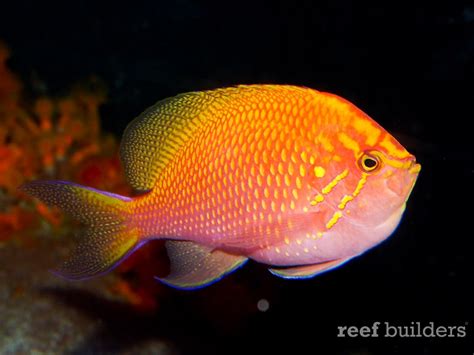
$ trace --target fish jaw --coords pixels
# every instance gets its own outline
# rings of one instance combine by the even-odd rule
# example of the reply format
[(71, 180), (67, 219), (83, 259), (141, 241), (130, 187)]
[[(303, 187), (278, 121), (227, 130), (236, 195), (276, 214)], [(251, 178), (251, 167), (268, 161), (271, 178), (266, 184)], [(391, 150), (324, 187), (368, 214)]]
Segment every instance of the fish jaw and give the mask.
[(356, 225), (346, 221), (337, 225), (333, 230), (322, 233), (314, 233), (308, 238), (307, 233), (299, 235), (295, 233), (295, 238), (291, 240), (289, 244), (280, 242), (277, 244), (258, 249), (253, 251), (247, 255), (251, 259), (265, 264), (277, 266), (307, 265), (321, 263), (337, 259), (355, 257), (374, 247), (385, 240), (394, 233), (400, 222), (405, 210), (405, 202), (397, 210), (384, 221), (376, 226)]

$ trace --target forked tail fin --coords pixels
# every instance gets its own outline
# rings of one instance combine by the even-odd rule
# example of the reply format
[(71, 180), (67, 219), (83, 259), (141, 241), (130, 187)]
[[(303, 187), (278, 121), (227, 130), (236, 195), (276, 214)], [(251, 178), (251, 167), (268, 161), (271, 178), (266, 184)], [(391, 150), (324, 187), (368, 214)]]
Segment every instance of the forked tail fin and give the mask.
[(53, 271), (56, 275), (69, 279), (77, 280), (86, 279), (106, 273), (116, 266), (141, 245), (138, 231), (130, 226), (129, 222), (130, 218), (129, 207), (130, 198), (63, 181), (35, 181), (20, 186), (21, 190), (39, 199), (48, 205), (58, 207), (75, 218), (87, 225), (86, 231), (80, 238), (69, 260), (63, 263), (57, 270)]

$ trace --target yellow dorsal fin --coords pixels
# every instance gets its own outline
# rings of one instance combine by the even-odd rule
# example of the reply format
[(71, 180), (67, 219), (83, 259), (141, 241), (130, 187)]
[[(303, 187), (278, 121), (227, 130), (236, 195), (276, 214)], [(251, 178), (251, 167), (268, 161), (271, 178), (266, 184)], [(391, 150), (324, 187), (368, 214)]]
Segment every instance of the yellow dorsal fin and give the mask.
[(203, 126), (217, 122), (224, 117), (223, 112), (233, 108), (237, 110), (241, 107), (250, 106), (277, 98), (288, 97), (298, 93), (307, 95), (313, 90), (292, 86), (270, 85), (249, 85), (199, 92), (190, 92), (160, 101), (142, 113), (129, 124), (124, 133), (121, 144), (120, 152), (127, 179), (133, 188), (138, 191), (147, 191), (153, 188), (160, 173), (182, 146), (193, 137), (196, 131), (203, 128)]

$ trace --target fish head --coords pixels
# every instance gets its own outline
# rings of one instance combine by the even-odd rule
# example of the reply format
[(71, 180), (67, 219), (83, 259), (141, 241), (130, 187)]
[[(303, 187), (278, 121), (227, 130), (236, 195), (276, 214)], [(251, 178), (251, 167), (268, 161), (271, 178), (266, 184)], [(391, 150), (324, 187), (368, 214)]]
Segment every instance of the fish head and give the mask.
[[(343, 184), (344, 196), (349, 196), (353, 200), (345, 206), (339, 202), (338, 207), (345, 217), (341, 224), (343, 233), (345, 237), (349, 236), (355, 240), (351, 254), (363, 252), (384, 240), (392, 234), (399, 224), (405, 209), (406, 203), (414, 186), (422, 166), (416, 162), (415, 156), (411, 154), (387, 132), (381, 128), (383, 132), (381, 140), (372, 146), (368, 146), (363, 143), (360, 144), (360, 151), (355, 154), (347, 161), (348, 177), (345, 184)], [(340, 201), (345, 201), (343, 196)]]
[[(359, 153), (351, 169), (353, 176), (358, 180), (354, 190), (358, 196), (354, 196), (354, 204), (349, 218), (353, 223), (362, 224), (370, 228), (375, 228), (385, 225), (390, 222), (394, 230), (405, 209), (406, 203), (418, 177), (421, 167), (416, 161), (415, 156), (407, 152), (403, 157), (390, 154), (387, 150), (380, 147), (373, 147)], [(390, 234), (393, 230), (386, 232)]]
[(411, 193), (421, 169), (414, 155), (410, 153), (389, 133), (364, 113), (353, 106), (346, 107), (343, 113), (349, 116), (347, 124), (336, 126), (331, 133), (334, 152), (328, 153), (330, 156), (326, 171), (328, 176), (323, 177), (316, 188), (321, 196), (318, 201), (324, 201), (317, 204), (325, 217), (323, 228), (327, 237), (322, 239), (319, 246), (321, 253), (328, 259), (347, 257), (357, 255), (381, 242), (391, 235), (397, 227), (405, 210), (406, 203)]

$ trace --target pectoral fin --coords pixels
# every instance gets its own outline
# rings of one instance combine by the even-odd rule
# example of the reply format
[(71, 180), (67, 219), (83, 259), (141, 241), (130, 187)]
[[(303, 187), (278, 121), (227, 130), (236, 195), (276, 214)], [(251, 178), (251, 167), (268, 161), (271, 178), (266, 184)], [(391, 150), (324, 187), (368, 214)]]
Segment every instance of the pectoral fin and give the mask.
[(352, 258), (344, 258), (316, 264), (299, 266), (286, 268), (281, 268), (277, 269), (273, 268), (269, 269), (272, 274), (282, 278), (289, 279), (302, 279), (311, 278), (323, 272), (328, 271), (337, 267), (343, 264)]
[(204, 287), (219, 280), (226, 275), (235, 270), (249, 259), (242, 256), (234, 255), (218, 250), (213, 250), (212, 248), (200, 245), (193, 242), (183, 241), (166, 241), (166, 247), (170, 261), (170, 274), (164, 278), (156, 278), (160, 281), (175, 288), (184, 289), (195, 289)]

